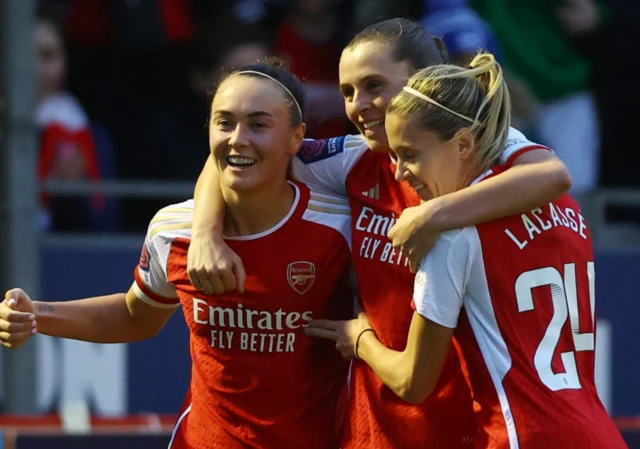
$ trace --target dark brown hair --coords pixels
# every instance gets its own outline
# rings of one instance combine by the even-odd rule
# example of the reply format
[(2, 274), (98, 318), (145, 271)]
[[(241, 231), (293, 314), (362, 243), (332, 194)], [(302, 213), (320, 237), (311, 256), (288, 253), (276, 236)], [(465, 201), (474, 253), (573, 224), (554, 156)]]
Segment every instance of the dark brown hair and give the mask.
[[(290, 92), (288, 92), (280, 86), (283, 93), (283, 98), (287, 103), (290, 114), (292, 127), (295, 127), (304, 122), (305, 106), (305, 97), (304, 90), (298, 78), (287, 70), (284, 62), (276, 58), (269, 58), (263, 63), (258, 63), (244, 66), (237, 70), (232, 71), (226, 74), (221, 80), (218, 86), (226, 79), (241, 72), (247, 71), (260, 72), (276, 80)], [(257, 74), (253, 73), (247, 73), (241, 75), (251, 77), (264, 78)], [(291, 97), (291, 94), (295, 99), (295, 103)], [(300, 111), (298, 109), (299, 105)]]
[(413, 71), (429, 66), (449, 63), (450, 59), (444, 42), (439, 38), (432, 37), (421, 23), (403, 18), (395, 18), (373, 24), (365, 28), (354, 37), (345, 49), (352, 49), (362, 43), (375, 41), (386, 43), (392, 46), (392, 55), (395, 62), (409, 61)]

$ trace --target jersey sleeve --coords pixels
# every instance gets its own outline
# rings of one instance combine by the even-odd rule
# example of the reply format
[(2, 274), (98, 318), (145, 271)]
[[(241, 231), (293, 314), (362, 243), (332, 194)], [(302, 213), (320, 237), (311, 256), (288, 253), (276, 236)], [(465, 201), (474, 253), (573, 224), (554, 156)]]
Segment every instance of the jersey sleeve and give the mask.
[(316, 140), (306, 139), (297, 155), (292, 162), (292, 173), (294, 178), (313, 189), (341, 196), (346, 196), (346, 180), (349, 173), (364, 152), (368, 150), (368, 144), (362, 135), (348, 135), (324, 140)]
[(457, 230), (442, 234), (431, 251), (421, 262), (415, 279), (413, 300), (416, 311), (422, 316), (436, 323), (449, 328), (456, 328), (462, 306), (466, 288), (470, 278), (473, 261), (477, 249), (473, 243), (467, 236), (465, 230)]
[(173, 284), (168, 281), (168, 261), (173, 239), (165, 229), (180, 228), (187, 225), (182, 222), (188, 223), (192, 215), (188, 212), (193, 209), (193, 201), (174, 206), (169, 206), (159, 211), (151, 222), (143, 245), (140, 260), (134, 272), (135, 280), (132, 287), (137, 297), (151, 306), (162, 308), (174, 308), (180, 305), (179, 297)]
[(542, 149), (552, 151), (551, 149), (543, 145), (531, 141), (520, 131), (514, 128), (510, 128), (507, 141), (507, 144), (500, 158), (500, 165), (511, 166), (517, 157), (529, 151)]

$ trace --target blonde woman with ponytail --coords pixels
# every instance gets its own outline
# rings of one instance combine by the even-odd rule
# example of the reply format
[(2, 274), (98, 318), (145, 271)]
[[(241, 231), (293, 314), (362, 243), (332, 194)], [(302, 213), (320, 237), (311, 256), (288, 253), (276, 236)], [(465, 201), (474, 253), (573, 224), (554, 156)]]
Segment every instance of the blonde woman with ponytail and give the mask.
[[(394, 393), (412, 403), (431, 402), (451, 345), (458, 352), (466, 382), (471, 388), (478, 428), (473, 440), (474, 448), (547, 449), (621, 449), (627, 446), (598, 398), (594, 382), (595, 318), (594, 280), (595, 268), (589, 229), (575, 201), (568, 195), (525, 213), (443, 233), (420, 265), (414, 282), (413, 313), (405, 350), (387, 349), (364, 313), (345, 327), (321, 320), (312, 322), (306, 332), (333, 339), (344, 357), (364, 360)], [(500, 163), (510, 126), (510, 99), (500, 66), (490, 53), (477, 54), (467, 69), (449, 65), (432, 66), (418, 71), (388, 105), (385, 125), (393, 157), (397, 164), (396, 179), (407, 181), (424, 201), (453, 193), (503, 172), (510, 163)]]

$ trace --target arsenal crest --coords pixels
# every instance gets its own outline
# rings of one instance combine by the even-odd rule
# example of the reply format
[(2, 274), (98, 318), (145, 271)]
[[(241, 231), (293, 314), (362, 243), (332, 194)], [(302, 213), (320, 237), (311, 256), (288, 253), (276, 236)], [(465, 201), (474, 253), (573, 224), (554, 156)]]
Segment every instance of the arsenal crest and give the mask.
[(300, 294), (306, 293), (313, 285), (315, 278), (315, 266), (313, 263), (304, 261), (289, 263), (287, 270), (287, 278), (290, 285), (294, 290)]

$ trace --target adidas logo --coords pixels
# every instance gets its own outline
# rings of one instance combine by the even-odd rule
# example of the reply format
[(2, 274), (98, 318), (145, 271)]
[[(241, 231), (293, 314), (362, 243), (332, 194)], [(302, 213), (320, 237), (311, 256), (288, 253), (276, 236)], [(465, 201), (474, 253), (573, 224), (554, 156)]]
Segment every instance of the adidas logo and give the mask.
[(365, 198), (366, 197), (378, 200), (380, 199), (379, 192), (379, 183), (377, 183), (374, 187), (368, 190), (363, 191), (362, 194)]

